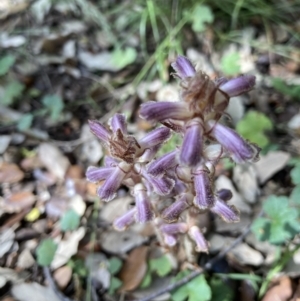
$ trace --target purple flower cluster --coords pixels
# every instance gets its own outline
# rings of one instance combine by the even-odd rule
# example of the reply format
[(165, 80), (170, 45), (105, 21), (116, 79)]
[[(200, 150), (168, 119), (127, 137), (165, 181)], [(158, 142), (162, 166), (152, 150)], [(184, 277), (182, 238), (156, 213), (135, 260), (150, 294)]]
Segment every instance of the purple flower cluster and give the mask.
[[(175, 76), (181, 80), (180, 102), (148, 102), (142, 105), (140, 111), (140, 116), (148, 121), (163, 125), (146, 134), (142, 139), (137, 139), (128, 133), (125, 117), (121, 114), (117, 114), (110, 118), (108, 128), (96, 121), (90, 121), (90, 129), (102, 142), (109, 152), (105, 159), (104, 167), (89, 167), (86, 174), (88, 180), (95, 183), (102, 182), (96, 192), (103, 201), (110, 201), (114, 198), (119, 187), (123, 184), (129, 188), (135, 199), (135, 206), (114, 221), (114, 227), (118, 230), (122, 230), (134, 222), (143, 223), (153, 220), (163, 239), (163, 243), (168, 246), (174, 246), (180, 234), (186, 233), (196, 244), (196, 252), (208, 252), (208, 244), (204, 237), (203, 232), (198, 226), (194, 218), (189, 218), (190, 214), (200, 214), (209, 210), (227, 222), (239, 222), (239, 212), (234, 206), (230, 206), (228, 202), (232, 196), (231, 191), (224, 189), (216, 192), (214, 185), (214, 176), (215, 166), (221, 158), (228, 158), (237, 163), (257, 161), (260, 150), (257, 146), (246, 141), (233, 130), (219, 122), (228, 104), (230, 97), (239, 95), (252, 89), (255, 84), (255, 76), (242, 76), (228, 80), (224, 78), (212, 80), (202, 72), (197, 72), (189, 60), (180, 55), (172, 65), (176, 72)], [(182, 135), (182, 145), (158, 158), (157, 153), (160, 148), (171, 136), (174, 131)]]

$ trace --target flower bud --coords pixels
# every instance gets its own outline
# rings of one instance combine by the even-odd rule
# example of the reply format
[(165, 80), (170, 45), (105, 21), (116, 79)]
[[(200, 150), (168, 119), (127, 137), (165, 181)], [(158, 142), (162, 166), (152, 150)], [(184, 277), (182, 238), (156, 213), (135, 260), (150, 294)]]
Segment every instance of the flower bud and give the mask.
[(145, 149), (155, 147), (153, 146), (159, 145), (169, 139), (171, 135), (171, 130), (165, 127), (159, 127), (148, 133), (141, 139), (138, 142), (141, 147), (141, 148)]
[(182, 233), (186, 233), (188, 231), (188, 227), (186, 223), (172, 223), (170, 224), (164, 224), (160, 226), (160, 229), (164, 234), (171, 235)]

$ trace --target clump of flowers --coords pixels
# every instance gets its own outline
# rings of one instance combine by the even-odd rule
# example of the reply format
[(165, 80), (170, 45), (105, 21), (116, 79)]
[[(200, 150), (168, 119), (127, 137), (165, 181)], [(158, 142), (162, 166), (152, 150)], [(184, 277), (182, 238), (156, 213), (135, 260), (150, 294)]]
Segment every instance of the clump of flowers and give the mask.
[[(220, 217), (226, 222), (239, 222), (239, 211), (229, 203), (233, 193), (226, 189), (216, 191), (214, 184), (215, 166), (221, 158), (228, 158), (237, 163), (252, 162), (257, 161), (260, 149), (255, 145), (245, 140), (232, 129), (224, 125), (220, 121), (229, 102), (230, 97), (239, 95), (252, 89), (255, 84), (255, 77), (250, 75), (241, 76), (229, 80), (224, 78), (212, 80), (204, 73), (196, 70), (187, 58), (179, 56), (172, 66), (176, 72), (175, 76), (181, 80), (180, 102), (158, 102), (150, 101), (142, 105), (140, 109), (140, 117), (154, 123), (162, 125), (147, 134), (141, 139), (137, 139), (128, 133), (125, 116), (121, 114), (115, 114), (109, 121), (107, 127), (94, 120), (89, 122), (91, 130), (103, 143), (110, 155), (105, 157), (104, 167), (89, 167), (86, 174), (88, 180), (95, 183), (103, 182), (98, 188), (97, 193), (101, 199), (107, 202), (113, 200), (119, 187), (123, 184), (129, 188), (135, 199), (135, 206), (114, 221), (114, 227), (118, 230), (123, 230), (133, 223), (145, 223), (153, 220), (163, 240), (164, 244), (171, 247), (175, 245), (180, 234), (186, 234), (196, 243), (196, 252), (208, 252), (208, 244), (203, 234), (203, 230), (198, 227), (197, 219), (201, 219), (201, 214), (209, 210)], [(182, 144), (160, 157), (157, 156), (158, 149), (175, 133), (179, 133), (182, 137)]]

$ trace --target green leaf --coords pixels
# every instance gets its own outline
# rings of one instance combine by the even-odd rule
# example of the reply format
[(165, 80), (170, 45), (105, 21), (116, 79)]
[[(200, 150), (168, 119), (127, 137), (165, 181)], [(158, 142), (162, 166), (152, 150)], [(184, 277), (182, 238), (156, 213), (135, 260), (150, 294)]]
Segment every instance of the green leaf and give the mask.
[(288, 85), (280, 78), (273, 78), (272, 81), (273, 87), (279, 92), (283, 94), (299, 100), (300, 98), (300, 86), (298, 85)]
[(60, 221), (60, 227), (62, 231), (71, 231), (77, 229), (80, 223), (80, 216), (72, 209), (70, 209), (63, 215)]
[(300, 184), (300, 165), (296, 165), (291, 171), (290, 176), (291, 174), (292, 182), (296, 185)]
[(42, 102), (45, 107), (49, 110), (50, 114), (50, 118), (54, 121), (58, 120), (63, 109), (64, 108), (64, 104), (60, 96), (56, 95), (47, 95), (43, 97)]
[(230, 301), (234, 300), (234, 293), (233, 291), (228, 284), (225, 283), (222, 279), (215, 277), (213, 277), (210, 281), (210, 285), (212, 293), (212, 296), (211, 301)]
[(11, 55), (6, 55), (0, 59), (0, 76), (2, 76), (6, 74), (13, 65), (15, 62), (15, 57)]
[(214, 16), (212, 12), (210, 7), (205, 5), (197, 4), (191, 16), (192, 25), (192, 29), (196, 32), (200, 32), (204, 31), (206, 27), (206, 23), (212, 23), (214, 20)]
[(300, 185), (299, 185), (295, 187), (292, 192), (290, 196), (290, 200), (293, 205), (298, 205), (299, 207), (300, 203)]
[(26, 113), (28, 114), (24, 114), (17, 123), (17, 128), (19, 131), (23, 131), (27, 130), (31, 127), (33, 119), (33, 115), (30, 113)]
[(126, 49), (117, 48), (113, 51), (112, 56), (112, 60), (114, 65), (119, 68), (121, 69), (131, 64), (136, 60), (137, 54), (135, 48), (129, 47), (124, 48)]
[(262, 218), (257, 218), (253, 223), (251, 227), (252, 232), (253, 232), (258, 240), (263, 241), (267, 240), (269, 236), (270, 221), (266, 218), (264, 218), (260, 217)]
[(199, 276), (190, 281), (186, 284), (182, 286), (174, 292), (172, 294), (172, 300), (175, 301), (185, 301), (186, 299), (189, 301), (207, 301), (211, 299), (212, 295), (211, 289), (210, 288), (206, 281), (204, 275), (199, 275)]
[(1, 101), (2, 104), (5, 105), (10, 105), (13, 103), (14, 99), (20, 96), (21, 96), (22, 93), (25, 87), (24, 85), (17, 81), (12, 81), (6, 86), (4, 91), (4, 95)]
[(279, 244), (283, 243), (287, 240), (292, 238), (300, 229), (300, 225), (298, 215), (298, 211), (294, 208), (290, 207), (289, 199), (283, 196), (279, 197), (275, 196), (270, 196), (263, 204), (263, 208), (267, 218), (260, 218), (255, 221), (252, 227), (252, 230), (259, 240), (268, 240), (272, 244)]
[(271, 121), (267, 116), (262, 113), (255, 111), (251, 110), (245, 115), (243, 119), (239, 121), (236, 128), (239, 134), (241, 134), (244, 138), (249, 140), (249, 141), (257, 144), (261, 147), (266, 147), (269, 143), (269, 139), (264, 135), (265, 131), (270, 130), (274, 127)]
[(109, 264), (108, 269), (111, 275), (113, 275), (117, 274), (120, 270), (123, 264), (122, 260), (120, 260), (120, 259), (116, 257), (113, 257), (109, 259)]
[(154, 259), (152, 259), (149, 261), (149, 265), (150, 269), (152, 272), (156, 272), (159, 277), (163, 277), (170, 273), (172, 270), (172, 266), (170, 261), (166, 255), (163, 255), (162, 257)]
[(112, 295), (113, 294), (114, 294), (117, 289), (121, 287), (122, 283), (122, 281), (121, 281), (117, 278), (116, 277), (112, 277), (111, 279), (110, 286), (108, 292), (108, 294)]
[(221, 68), (222, 72), (226, 75), (235, 75), (239, 73), (240, 73), (240, 57), (239, 53), (235, 52), (231, 52), (223, 56), (221, 62)]
[(37, 260), (38, 264), (42, 266), (49, 266), (51, 263), (54, 257), (55, 253), (57, 249), (57, 246), (51, 238), (47, 238), (47, 239), (42, 240), (36, 250)]

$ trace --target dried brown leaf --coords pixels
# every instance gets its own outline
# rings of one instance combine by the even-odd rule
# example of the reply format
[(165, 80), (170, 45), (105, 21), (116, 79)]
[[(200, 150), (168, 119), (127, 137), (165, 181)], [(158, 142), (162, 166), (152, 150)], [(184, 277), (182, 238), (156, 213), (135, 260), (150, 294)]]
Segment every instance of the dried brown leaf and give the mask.
[(18, 166), (16, 164), (4, 163), (0, 166), (0, 183), (16, 183), (20, 181), (24, 178), (24, 172), (20, 170)]
[(283, 276), (283, 277), (279, 279), (277, 284), (269, 289), (262, 300), (263, 301), (288, 301), (291, 297), (293, 292), (292, 287), (292, 283), (290, 278), (286, 276)]
[(133, 290), (138, 287), (141, 282), (143, 279), (147, 270), (147, 264), (146, 260), (148, 251), (148, 247), (146, 246), (141, 246), (131, 251), (123, 266), (123, 267), (120, 273), (120, 279), (122, 280), (123, 284), (121, 288), (121, 290), (125, 291), (129, 291)]

